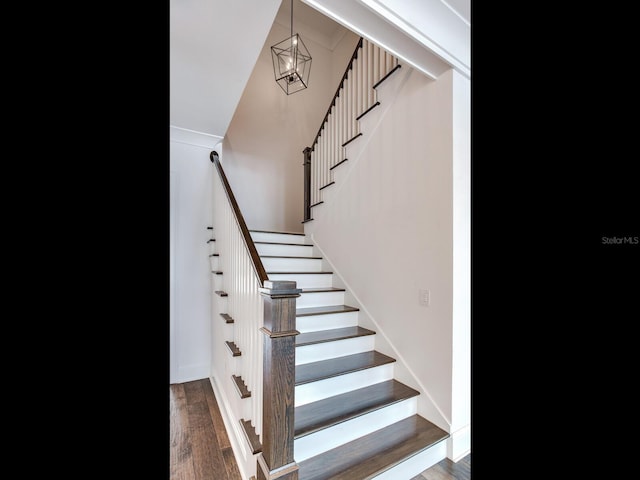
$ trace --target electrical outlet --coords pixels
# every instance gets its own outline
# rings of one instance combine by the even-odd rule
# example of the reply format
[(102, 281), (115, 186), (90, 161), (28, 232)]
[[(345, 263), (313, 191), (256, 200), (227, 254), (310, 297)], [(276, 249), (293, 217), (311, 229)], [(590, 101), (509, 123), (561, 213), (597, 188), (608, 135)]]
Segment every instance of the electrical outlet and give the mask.
[(429, 306), (430, 295), (429, 294), (429, 290), (425, 289), (421, 289), (420, 291), (419, 289), (419, 304), (422, 306)]

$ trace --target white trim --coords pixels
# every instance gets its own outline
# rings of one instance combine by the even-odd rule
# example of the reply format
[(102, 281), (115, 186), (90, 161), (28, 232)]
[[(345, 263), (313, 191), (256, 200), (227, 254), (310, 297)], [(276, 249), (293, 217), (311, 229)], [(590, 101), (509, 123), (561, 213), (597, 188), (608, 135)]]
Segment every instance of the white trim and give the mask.
[[(401, 17), (377, 0), (359, 0), (365, 5), (383, 18), (387, 19), (391, 23), (398, 29), (404, 32), (419, 42), (459, 71), (469, 79), (471, 76), (470, 66), (464, 61), (441, 44), (421, 31), (411, 22), (407, 19)], [(439, 2), (453, 13), (455, 12), (447, 3)], [(443, 15), (436, 11), (429, 12), (441, 18)], [(457, 13), (456, 18), (461, 18)], [(465, 26), (469, 26), (465, 21)]]
[[(363, 3), (341, 0), (301, 0), (304, 2), (353, 32), (365, 38), (402, 60), (432, 79), (437, 79), (443, 73), (454, 65), (432, 51), (418, 39), (403, 31), (396, 25), (390, 21), (386, 21), (376, 12)], [(399, 31), (403, 35), (398, 35)]]
[(177, 288), (176, 261), (175, 257), (176, 253), (176, 220), (178, 173), (174, 171), (170, 171), (170, 349), (169, 353), (170, 359), (170, 383), (177, 383), (178, 374), (177, 339), (177, 330), (175, 325), (177, 317)]
[(470, 21), (469, 21), (460, 13), (446, 1), (444, 0), (439, 0), (448, 8), (458, 17), (468, 26), (470, 27), (471, 26)]
[(221, 142), (224, 137), (214, 135), (170, 125), (170, 141), (180, 143), (206, 148), (213, 148)]
[(208, 376), (215, 394), (224, 425), (227, 432), (236, 461), (241, 474), (241, 478), (245, 479), (257, 473), (245, 471), (245, 463), (237, 460), (241, 458), (246, 458), (246, 451), (244, 447), (245, 440), (243, 435), (236, 426), (236, 422), (233, 421), (233, 415), (230, 414), (231, 410), (223, 391), (217, 384), (213, 376)]
[(454, 432), (452, 432), (447, 440), (447, 457), (454, 462), (458, 462), (459, 461), (470, 453), (471, 453), (471, 425), (468, 424)]

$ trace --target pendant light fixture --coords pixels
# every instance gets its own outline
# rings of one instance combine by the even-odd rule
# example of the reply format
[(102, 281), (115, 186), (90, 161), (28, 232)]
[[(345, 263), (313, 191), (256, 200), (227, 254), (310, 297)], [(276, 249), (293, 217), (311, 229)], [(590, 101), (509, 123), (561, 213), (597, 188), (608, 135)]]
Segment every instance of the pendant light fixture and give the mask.
[(308, 87), (309, 77), (312, 59), (307, 49), (298, 33), (293, 34), (293, 0), (291, 0), (291, 12), (290, 37), (272, 46), (271, 49), (275, 78), (276, 81), (287, 95), (300, 91)]

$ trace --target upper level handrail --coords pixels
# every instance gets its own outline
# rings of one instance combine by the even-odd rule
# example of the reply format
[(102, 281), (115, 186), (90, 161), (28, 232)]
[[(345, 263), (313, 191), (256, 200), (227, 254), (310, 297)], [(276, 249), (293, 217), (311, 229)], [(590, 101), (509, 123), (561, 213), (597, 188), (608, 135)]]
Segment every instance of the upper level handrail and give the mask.
[(350, 70), (352, 69), (353, 63), (358, 57), (358, 53), (361, 48), (363, 44), (363, 37), (360, 38), (353, 53), (344, 73), (339, 83), (335, 93), (324, 117), (320, 127), (311, 145), (312, 150), (313, 149), (330, 114), (332, 108), (335, 104), (336, 100), (337, 99)]
[(221, 164), (219, 160), (219, 154), (215, 151), (210, 152), (210, 160), (215, 165), (223, 184), (225, 192), (233, 211), (237, 223), (242, 234), (245, 245), (252, 261), (252, 265), (261, 287), (265, 286), (264, 282), (269, 280), (268, 276), (265, 270), (247, 226), (228, 181)]

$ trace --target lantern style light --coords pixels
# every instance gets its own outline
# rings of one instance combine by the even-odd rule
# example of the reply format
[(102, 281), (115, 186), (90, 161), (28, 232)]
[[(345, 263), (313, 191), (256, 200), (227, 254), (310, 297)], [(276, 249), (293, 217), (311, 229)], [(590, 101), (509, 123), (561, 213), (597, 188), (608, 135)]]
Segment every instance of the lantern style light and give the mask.
[(312, 59), (299, 34), (293, 34), (293, 0), (291, 0), (291, 36), (271, 47), (272, 56), (275, 78), (276, 81), (287, 95), (300, 91), (308, 87)]

